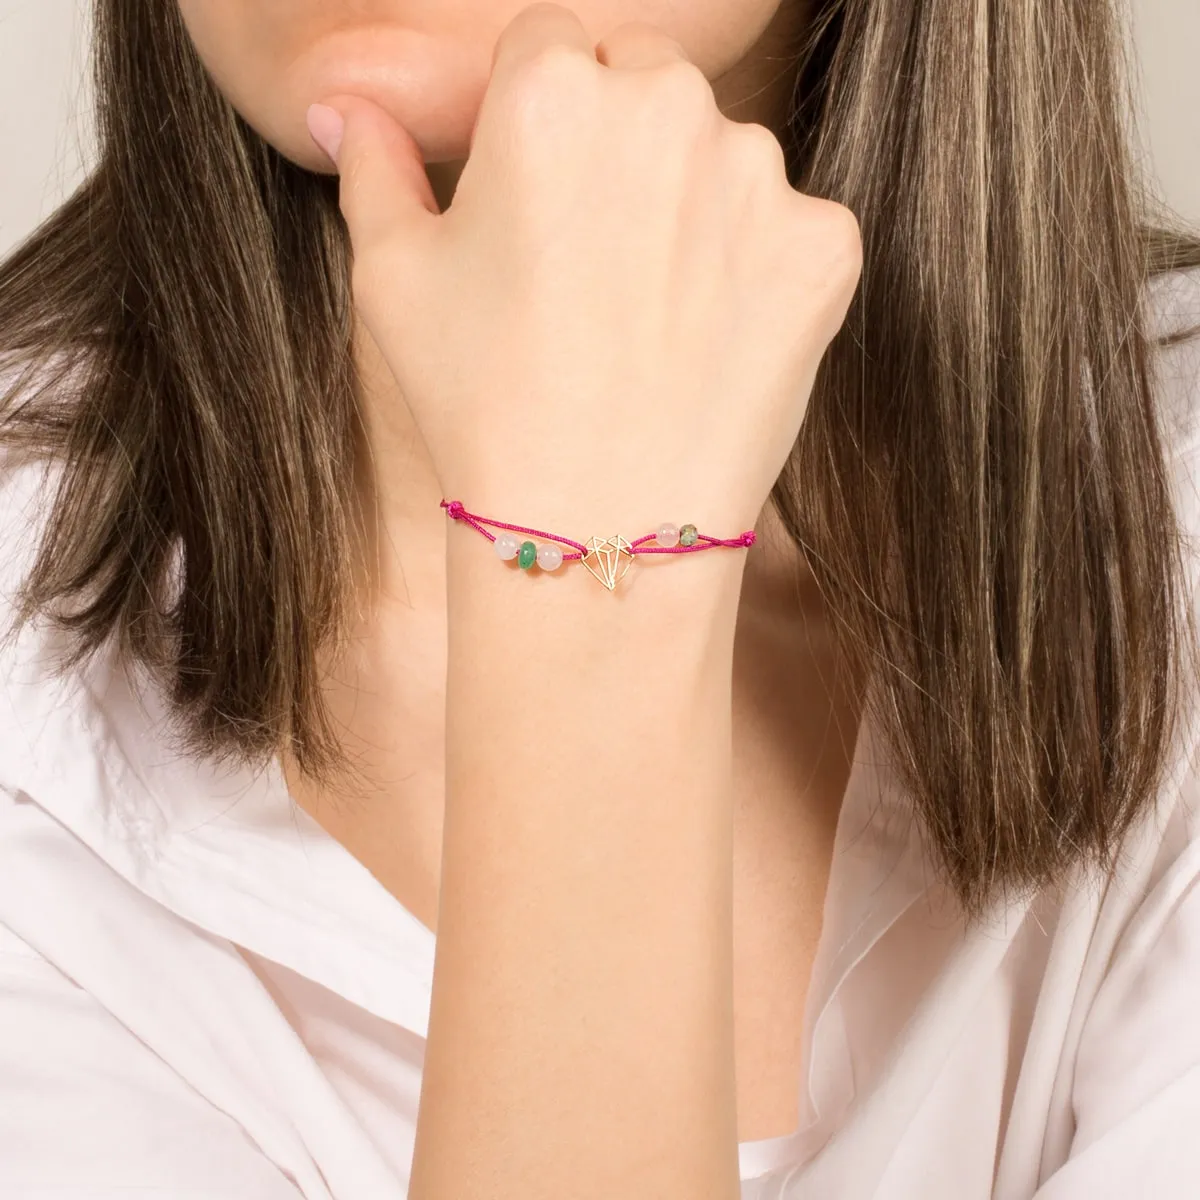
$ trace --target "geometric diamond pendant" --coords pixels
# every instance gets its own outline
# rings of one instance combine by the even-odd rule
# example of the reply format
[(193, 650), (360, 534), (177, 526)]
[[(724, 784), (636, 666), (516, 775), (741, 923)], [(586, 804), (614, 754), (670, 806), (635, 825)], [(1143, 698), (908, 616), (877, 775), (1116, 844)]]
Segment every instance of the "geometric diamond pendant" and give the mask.
[(613, 590), (617, 582), (624, 577), (633, 561), (632, 551), (629, 542), (618, 534), (613, 537), (604, 539), (593, 536), (586, 544), (587, 551), (580, 561), (609, 591)]

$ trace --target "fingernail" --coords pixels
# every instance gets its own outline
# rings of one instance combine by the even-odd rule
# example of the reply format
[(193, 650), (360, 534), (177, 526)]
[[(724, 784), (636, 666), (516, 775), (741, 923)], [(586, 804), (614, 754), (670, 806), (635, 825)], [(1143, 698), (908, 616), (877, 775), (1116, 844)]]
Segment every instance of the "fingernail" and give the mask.
[(344, 127), (343, 117), (332, 107), (319, 103), (313, 103), (307, 109), (306, 118), (309, 131), (314, 141), (336, 166)]

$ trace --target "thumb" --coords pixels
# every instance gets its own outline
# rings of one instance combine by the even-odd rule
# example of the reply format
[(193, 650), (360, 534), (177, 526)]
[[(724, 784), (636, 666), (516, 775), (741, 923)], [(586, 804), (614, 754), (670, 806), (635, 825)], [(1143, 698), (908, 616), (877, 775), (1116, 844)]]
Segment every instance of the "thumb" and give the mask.
[(306, 117), (311, 137), (336, 165), (340, 179), (339, 204), (357, 252), (394, 234), (413, 236), (428, 231), (440, 211), (427, 176), (421, 151), (409, 132), (378, 104), (359, 96), (337, 96), (309, 106)]

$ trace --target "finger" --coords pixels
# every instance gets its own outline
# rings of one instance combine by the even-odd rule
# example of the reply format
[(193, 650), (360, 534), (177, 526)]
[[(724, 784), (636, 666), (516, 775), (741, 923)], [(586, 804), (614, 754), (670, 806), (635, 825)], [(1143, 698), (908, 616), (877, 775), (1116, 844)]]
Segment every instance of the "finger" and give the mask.
[(493, 48), (491, 73), (494, 80), (503, 81), (524, 61), (535, 56), (548, 46), (555, 45), (578, 51), (591, 62), (595, 62), (592, 39), (576, 14), (571, 10), (550, 0), (538, 0), (518, 13), (501, 32)]
[(600, 64), (617, 69), (631, 69), (654, 66), (676, 59), (690, 61), (682, 45), (654, 25), (643, 21), (629, 21), (615, 28), (595, 45), (595, 54)]
[(357, 252), (386, 238), (415, 238), (433, 231), (440, 211), (427, 176), (421, 151), (410, 134), (385, 109), (362, 97), (338, 95), (308, 108), (308, 124), (315, 141), (335, 160), (340, 178), (339, 204)]

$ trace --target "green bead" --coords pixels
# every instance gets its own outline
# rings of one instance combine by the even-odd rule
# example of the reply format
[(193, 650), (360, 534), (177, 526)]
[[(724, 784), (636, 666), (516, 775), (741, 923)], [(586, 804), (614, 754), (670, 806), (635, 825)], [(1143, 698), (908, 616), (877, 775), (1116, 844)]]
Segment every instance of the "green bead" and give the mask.
[(693, 524), (686, 524), (681, 527), (679, 535), (679, 541), (681, 545), (687, 546), (694, 545), (698, 540), (698, 532), (697, 527)]
[(523, 569), (528, 569), (536, 562), (537, 556), (537, 548), (534, 542), (530, 541), (525, 541), (521, 546), (519, 550), (518, 559), (519, 566)]

